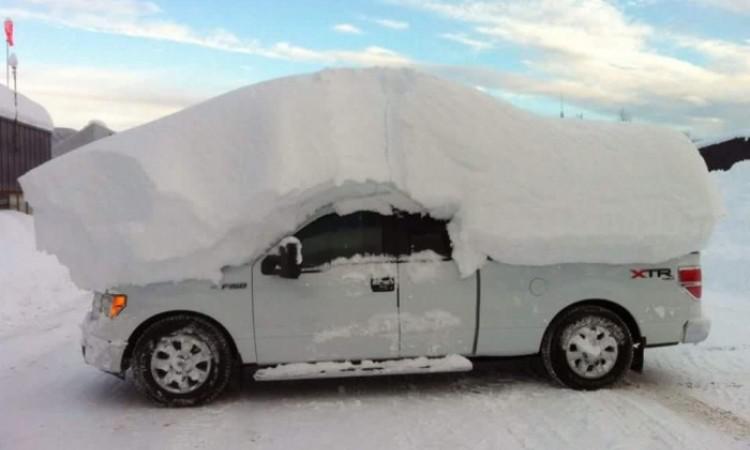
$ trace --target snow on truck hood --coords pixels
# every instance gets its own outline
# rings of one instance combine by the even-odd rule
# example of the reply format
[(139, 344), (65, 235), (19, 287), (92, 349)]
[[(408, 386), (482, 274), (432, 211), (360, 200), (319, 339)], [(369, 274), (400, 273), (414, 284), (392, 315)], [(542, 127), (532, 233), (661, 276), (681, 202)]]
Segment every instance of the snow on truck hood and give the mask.
[(362, 208), (381, 210), (377, 199), (396, 200), (449, 221), (454, 258), (464, 276), (473, 272), (490, 257), (511, 264), (541, 265), (565, 262), (657, 262), (702, 248), (721, 212), (718, 194), (694, 145), (679, 132), (647, 125), (538, 118), (477, 90), (407, 69), (340, 69), (273, 80), (242, 88), (158, 120), (93, 143), (35, 169), (20, 180), (34, 210), (39, 247), (59, 256), (81, 288), (101, 289), (117, 285), (200, 279), (219, 280), (224, 266), (251, 261), (326, 205), (346, 202), (345, 210), (353, 210), (352, 197), (362, 198)]

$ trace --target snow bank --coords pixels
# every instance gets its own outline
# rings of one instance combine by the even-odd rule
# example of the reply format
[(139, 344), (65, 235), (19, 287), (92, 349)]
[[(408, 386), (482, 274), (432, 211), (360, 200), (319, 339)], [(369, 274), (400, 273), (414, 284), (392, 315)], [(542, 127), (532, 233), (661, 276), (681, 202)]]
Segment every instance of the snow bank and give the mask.
[(28, 326), (32, 322), (80, 302), (86, 293), (77, 289), (71, 280), (67, 269), (61, 265), (54, 256), (41, 253), (35, 250), (33, 221), (29, 215), (3, 210), (0, 214), (0, 277), (0, 335), (23, 326)]
[(449, 220), (455, 260), (463, 274), (469, 274), (491, 257), (508, 263), (540, 265), (564, 262), (656, 262), (702, 248), (721, 210), (718, 196), (695, 146), (681, 133), (646, 125), (537, 118), (474, 89), (405, 69), (341, 69), (275, 80), (243, 88), (140, 127), (100, 140), (37, 168), (21, 179), (27, 198), (34, 207), (39, 246), (58, 255), (80, 286), (98, 289), (125, 283), (139, 284), (193, 278), (219, 280), (221, 267), (251, 260), (328, 203), (352, 210), (351, 196), (362, 197), (364, 209), (383, 209), (376, 199), (408, 199), (412, 207)]
[[(49, 114), (44, 107), (37, 103), (32, 101), (19, 93), (18, 98), (18, 121), (47, 130), (51, 132), (54, 128), (53, 123)], [(0, 116), (12, 119), (15, 119), (15, 110), (14, 95), (13, 91), (0, 84)]]
[(727, 217), (719, 223), (710, 241), (710, 245), (703, 254), (703, 260), (705, 285), (714, 290), (725, 292), (740, 293), (750, 293), (750, 161), (743, 161), (736, 163), (729, 171), (715, 171), (710, 174), (717, 181), (728, 211)]

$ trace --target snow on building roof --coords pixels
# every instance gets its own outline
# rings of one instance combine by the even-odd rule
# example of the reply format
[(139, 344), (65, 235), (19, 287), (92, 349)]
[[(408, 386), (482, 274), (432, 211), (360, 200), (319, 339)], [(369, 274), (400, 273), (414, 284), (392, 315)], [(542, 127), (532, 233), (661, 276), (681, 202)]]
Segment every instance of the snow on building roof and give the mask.
[(697, 146), (702, 149), (708, 147), (737, 139), (743, 139), (746, 141), (750, 140), (750, 129), (742, 130), (726, 133), (720, 135), (714, 136), (707, 138), (698, 140), (696, 143)]
[[(18, 94), (18, 120), (23, 123), (37, 127), (51, 132), (54, 127), (50, 116), (44, 107), (21, 94)], [(5, 86), (0, 85), (0, 116), (10, 119), (15, 119), (16, 115), (15, 107), (14, 92)]]
[(220, 280), (222, 267), (255, 260), (277, 240), (292, 232), (320, 208), (345, 200), (343, 210), (353, 210), (352, 197), (362, 198), (362, 209), (384, 210), (382, 203), (398, 203), (448, 220), (454, 259), (465, 276), (492, 258), (505, 263), (539, 265), (567, 262), (632, 263), (660, 262), (703, 247), (721, 211), (719, 196), (694, 145), (682, 133), (649, 125), (538, 118), (474, 89), (407, 69), (340, 69), (274, 80), (239, 89), (161, 119), (96, 142), (39, 167), (20, 179), (27, 198), (34, 208), (39, 247), (57, 255), (80, 286), (97, 290), (118, 285), (197, 279)]

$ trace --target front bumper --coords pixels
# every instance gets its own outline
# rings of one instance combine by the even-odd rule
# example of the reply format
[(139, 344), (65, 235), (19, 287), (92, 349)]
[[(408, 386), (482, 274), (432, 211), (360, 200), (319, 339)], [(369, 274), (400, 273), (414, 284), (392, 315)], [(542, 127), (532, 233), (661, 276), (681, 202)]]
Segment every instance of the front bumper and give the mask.
[(84, 359), (86, 363), (106, 372), (121, 376), (123, 372), (122, 368), (123, 356), (127, 345), (127, 341), (109, 340), (96, 335), (93, 330), (96, 328), (96, 322), (102, 319), (93, 318), (88, 314), (81, 326), (82, 332), (82, 340), (81, 344)]
[(683, 328), (683, 336), (682, 343), (698, 343), (704, 341), (708, 336), (710, 331), (711, 325), (710, 319), (704, 318), (697, 319), (691, 319), (686, 322)]

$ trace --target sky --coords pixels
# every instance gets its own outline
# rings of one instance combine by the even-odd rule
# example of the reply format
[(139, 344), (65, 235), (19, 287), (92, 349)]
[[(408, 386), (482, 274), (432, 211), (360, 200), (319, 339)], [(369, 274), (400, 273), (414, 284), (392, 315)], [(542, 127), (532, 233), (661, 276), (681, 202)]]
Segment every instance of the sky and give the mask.
[(94, 118), (119, 131), (156, 119), (225, 92), (260, 81), (293, 74), (313, 72), (327, 67), (409, 66), (476, 87), (500, 99), (545, 116), (559, 116), (562, 109), (569, 120), (629, 120), (667, 125), (698, 137), (750, 129), (750, 0), (498, 0), (494, 1), (404, 0), (246, 0), (0, 0), (0, 16), (14, 19), (19, 90), (49, 109), (56, 126), (80, 128)]

